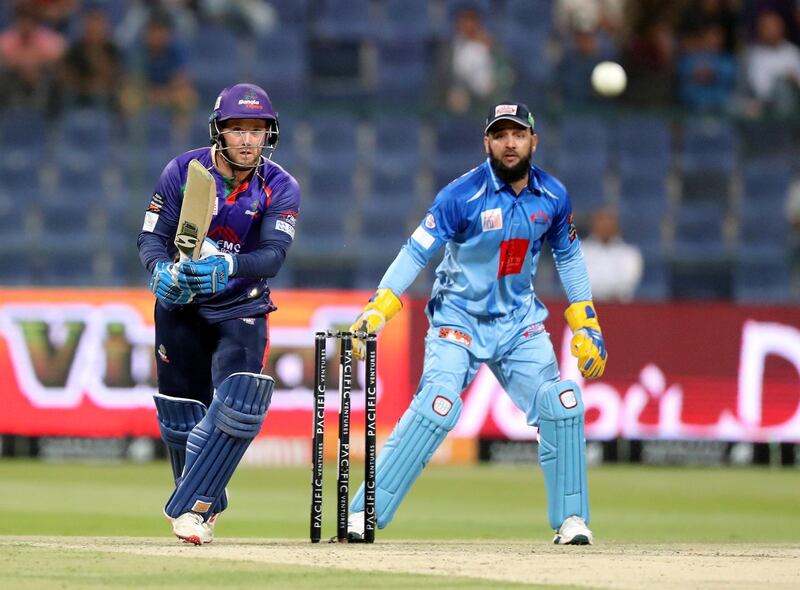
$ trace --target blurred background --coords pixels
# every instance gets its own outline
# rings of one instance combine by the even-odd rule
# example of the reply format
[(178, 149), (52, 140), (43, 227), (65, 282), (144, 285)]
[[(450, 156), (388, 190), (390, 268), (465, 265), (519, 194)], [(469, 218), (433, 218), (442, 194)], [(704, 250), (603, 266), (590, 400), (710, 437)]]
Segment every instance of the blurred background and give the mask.
[[(208, 145), (207, 121), (218, 91), (239, 81), (252, 81), (266, 88), (280, 117), (281, 136), (273, 158), (298, 179), (303, 193), (296, 241), (273, 287), (280, 311), (271, 317), (272, 347), (267, 371), (278, 381), (267, 445), (297, 439), (281, 447), (263, 447), (260, 462), (306, 462), (314, 330), (352, 319), (440, 188), (483, 160), (482, 129), (488, 105), (510, 97), (527, 103), (535, 115), (539, 146), (533, 161), (562, 180), (570, 193), (612, 359), (602, 383), (586, 384), (588, 438), (606, 443), (593, 458), (800, 464), (800, 413), (800, 48), (800, 2), (789, 0), (21, 0), (0, 2), (0, 287), (0, 366), (2, 455), (79, 453), (91, 443), (31, 443), (25, 437), (70, 435), (114, 438), (91, 452), (138, 456), (128, 437), (158, 437), (152, 406), (152, 297), (135, 247), (146, 207), (164, 164), (184, 150)], [(417, 385), (425, 321), (423, 307), (433, 278), (433, 263), (410, 289), (407, 320), (395, 320), (382, 336), (385, 382), (396, 394), (381, 417), (386, 435)], [(452, 437), (469, 442), (468, 458), (491, 456), (493, 440), (529, 440), (532, 435), (485, 371), (466, 394), (478, 411)], [(553, 311), (548, 327), (568, 378), (573, 362), (563, 348), (563, 294), (547, 250), (534, 286)], [(599, 97), (588, 82), (595, 64), (609, 59), (625, 66), (628, 88), (616, 98)], [(535, 460), (528, 445), (496, 451), (501, 456)], [(706, 442), (650, 448), (647, 439)]]

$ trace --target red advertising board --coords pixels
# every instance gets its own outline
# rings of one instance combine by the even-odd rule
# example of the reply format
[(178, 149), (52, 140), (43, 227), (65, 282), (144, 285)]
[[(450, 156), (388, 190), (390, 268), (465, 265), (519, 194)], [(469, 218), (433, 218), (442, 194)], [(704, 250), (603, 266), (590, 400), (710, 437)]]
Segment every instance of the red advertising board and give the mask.
[[(140, 290), (37, 290), (0, 290), (0, 433), (33, 436), (55, 435), (105, 437), (134, 436), (159, 436), (151, 395), (156, 391), (153, 348), (153, 294)], [(262, 435), (311, 438), (314, 369), (314, 331), (348, 326), (371, 294), (361, 292), (283, 291), (274, 296), (280, 310), (270, 315), (270, 353), (266, 372), (275, 378), (276, 386)], [(400, 315), (381, 336), (378, 360), (378, 418), (380, 432), (389, 431), (407, 405), (411, 392), (408, 381), (409, 315)], [(327, 419), (333, 419), (337, 406), (338, 365), (334, 340), (329, 342)], [(358, 362), (352, 396), (353, 428), (363, 424), (363, 364)]]
[[(697, 303), (597, 305), (609, 355), (606, 371), (601, 380), (584, 382), (569, 351), (570, 334), (561, 316), (565, 303), (550, 302), (551, 317), (546, 323), (559, 360), (562, 376), (579, 382), (586, 407), (586, 431), (588, 439), (603, 440), (616, 438), (699, 439), (800, 442), (800, 307), (744, 307), (719, 303)], [(516, 409), (485, 366), (465, 393), (462, 415), (454, 436), (521, 439), (535, 438), (535, 431), (525, 424), (524, 414)]]
[[(600, 381), (583, 382), (568, 349), (569, 338), (561, 316), (564, 302), (550, 302), (551, 316), (547, 323), (564, 376), (580, 383), (586, 407), (587, 438), (598, 440), (630, 438), (703, 439), (800, 442), (800, 307), (746, 307), (717, 303), (597, 305), (609, 353), (607, 371)], [(153, 353), (152, 295), (143, 290), (0, 290), (0, 433), (34, 436), (158, 436), (151, 396), (155, 389)], [(276, 379), (275, 394), (262, 434), (282, 438), (310, 437), (313, 376), (313, 333), (319, 329), (347, 326), (370, 294), (362, 292), (281, 291), (275, 295), (279, 310), (270, 316), (271, 348), (266, 372)], [(381, 334), (379, 348), (379, 430), (385, 436), (406, 407), (419, 379), (426, 323), (422, 301), (407, 301), (405, 308)], [(462, 416), (451, 437), (454, 441), (487, 438), (530, 439), (536, 435), (485, 367), (465, 392)], [(330, 341), (328, 420), (334, 421), (337, 375), (334, 341)], [(353, 396), (353, 419), (356, 430), (363, 421), (362, 370), (359, 366)]]

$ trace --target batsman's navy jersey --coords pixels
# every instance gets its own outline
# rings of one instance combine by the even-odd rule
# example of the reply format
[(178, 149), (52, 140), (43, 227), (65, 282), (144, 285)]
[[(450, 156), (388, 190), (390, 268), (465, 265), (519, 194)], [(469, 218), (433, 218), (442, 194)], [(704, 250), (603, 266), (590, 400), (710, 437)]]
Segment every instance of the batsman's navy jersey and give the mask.
[[(270, 299), (267, 279), (276, 275), (285, 259), (286, 253), (293, 240), (300, 201), (300, 191), (296, 180), (278, 165), (264, 158), (248, 182), (243, 183), (234, 190), (212, 164), (212, 148), (201, 148), (184, 153), (168, 163), (161, 175), (147, 210), (143, 227), (138, 240), (140, 259), (151, 273), (157, 262), (177, 260), (177, 250), (173, 244), (181, 209), (189, 162), (195, 158), (210, 171), (216, 182), (217, 197), (208, 234), (220, 250), (237, 256), (238, 270), (222, 291), (215, 294), (197, 296), (190, 305), (197, 305), (200, 315), (213, 322), (235, 318), (262, 315), (275, 309)], [(162, 301), (158, 303), (171, 308)]]
[(534, 294), (533, 282), (543, 244), (546, 239), (554, 254), (557, 269), (570, 302), (592, 299), (590, 285), (572, 217), (571, 203), (563, 184), (536, 166), (531, 166), (529, 184), (516, 196), (510, 185), (499, 182), (488, 160), (455, 180), (440, 191), (423, 219), (380, 282), (379, 288), (388, 288), (398, 295), (404, 291), (439, 248), (445, 244), (445, 255), (437, 270), (430, 306), (451, 305), (479, 318), (497, 318), (511, 314), (527, 317), (532, 305), (537, 307), (533, 321), (544, 321), (547, 310)]

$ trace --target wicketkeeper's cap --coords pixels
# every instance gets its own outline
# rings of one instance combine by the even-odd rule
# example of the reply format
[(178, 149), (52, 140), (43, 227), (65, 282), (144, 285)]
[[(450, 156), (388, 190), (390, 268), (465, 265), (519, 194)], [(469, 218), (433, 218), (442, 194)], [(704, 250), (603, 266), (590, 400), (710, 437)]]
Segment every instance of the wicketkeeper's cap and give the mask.
[(258, 119), (277, 120), (277, 116), (273, 109), (272, 104), (266, 92), (260, 87), (254, 84), (242, 83), (222, 89), (216, 100), (211, 118), (211, 120), (222, 121), (230, 119)]
[(498, 121), (503, 120), (510, 120), (515, 122), (524, 127), (530, 128), (532, 133), (534, 128), (534, 118), (525, 104), (511, 101), (506, 101), (493, 106), (489, 111), (486, 120), (484, 133), (487, 134), (492, 126)]

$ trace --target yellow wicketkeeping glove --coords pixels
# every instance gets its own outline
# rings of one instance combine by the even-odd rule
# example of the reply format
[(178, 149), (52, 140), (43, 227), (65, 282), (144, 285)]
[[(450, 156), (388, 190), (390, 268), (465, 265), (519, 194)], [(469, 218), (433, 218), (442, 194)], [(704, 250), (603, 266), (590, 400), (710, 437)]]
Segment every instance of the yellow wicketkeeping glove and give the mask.
[[(389, 289), (378, 289), (350, 328), (350, 332), (361, 331), (377, 334), (391, 318), (395, 316), (402, 308), (402, 304), (399, 298)], [(359, 339), (353, 338), (353, 356), (359, 360), (364, 360), (366, 356), (366, 350), (365, 343)]]
[(578, 367), (582, 376), (587, 379), (594, 379), (602, 376), (606, 364), (607, 356), (604, 340), (602, 335), (594, 306), (591, 301), (584, 301), (571, 304), (565, 312), (565, 318), (573, 333), (571, 344), (571, 352), (578, 360)]

